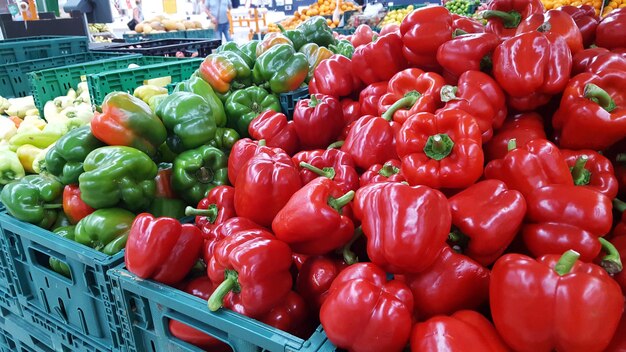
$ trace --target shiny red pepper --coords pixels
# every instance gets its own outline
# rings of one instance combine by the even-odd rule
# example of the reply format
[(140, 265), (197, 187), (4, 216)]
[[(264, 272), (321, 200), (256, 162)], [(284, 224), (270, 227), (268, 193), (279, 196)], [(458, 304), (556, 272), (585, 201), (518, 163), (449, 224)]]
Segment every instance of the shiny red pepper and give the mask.
[(579, 52), (573, 56), (572, 63), (572, 71), (571, 75), (573, 76), (583, 72), (593, 72), (588, 70), (588, 68), (592, 62), (596, 61), (599, 55), (611, 52), (607, 49), (598, 47), (592, 47)]
[(596, 31), (599, 21), (594, 8), (589, 5), (583, 5), (578, 7), (568, 5), (557, 8), (559, 10), (568, 13), (572, 18), (582, 34), (583, 47), (588, 47), (594, 43)]
[(612, 11), (605, 17), (599, 23), (596, 30), (596, 40), (595, 42), (597, 46), (609, 49), (622, 48), (626, 48), (626, 36), (623, 35), (626, 31), (626, 9), (620, 8)]
[(617, 329), (611, 342), (607, 348), (606, 348), (605, 352), (621, 352), (626, 351), (626, 312), (623, 314)]
[(388, 80), (396, 73), (408, 67), (408, 63), (402, 55), (402, 39), (398, 33), (393, 32), (378, 37), (375, 41), (369, 43), (356, 48), (352, 58), (352, 69), (353, 75), (357, 77), (363, 82), (368, 85), (374, 83)]
[(216, 226), (231, 218), (235, 217), (236, 213), (234, 207), (234, 195), (235, 191), (233, 187), (229, 186), (217, 186), (209, 191), (206, 197), (199, 202), (196, 208), (188, 207), (185, 210), (185, 215), (190, 216), (195, 216), (195, 224), (202, 232), (205, 239), (215, 237), (212, 233)]
[(531, 15), (521, 22), (517, 30), (517, 34), (535, 31), (541, 26), (548, 22), (550, 28), (545, 33), (562, 37), (566, 42), (570, 50), (573, 55), (583, 50), (583, 39), (580, 31), (573, 18), (567, 12), (556, 10), (549, 10), (545, 12), (537, 13)]
[(303, 185), (307, 184), (320, 176), (328, 178), (332, 180), (342, 189), (344, 193), (352, 190), (356, 191), (359, 187), (359, 176), (356, 170), (354, 162), (350, 155), (338, 149), (319, 149), (317, 150), (305, 151), (295, 154), (292, 159), (300, 171), (300, 176)]
[(298, 101), (295, 107), (293, 118), (295, 129), (303, 149), (325, 148), (330, 144), (335, 141), (340, 134), (344, 126), (343, 110), (340, 101), (336, 98), (332, 96), (320, 94), (313, 94), (310, 99), (302, 99)]
[(267, 110), (251, 121), (248, 130), (251, 137), (257, 140), (265, 140), (268, 147), (280, 148), (290, 155), (295, 154), (299, 149), (299, 143), (298, 136), (295, 129), (295, 125), (293, 121), (288, 121), (287, 117), (282, 113)]
[(306, 259), (299, 270), (296, 283), (296, 290), (305, 300), (312, 311), (319, 312), (323, 303), (328, 295), (328, 291), (333, 281), (348, 265), (344, 261), (326, 256), (311, 256)]
[(624, 300), (620, 288), (602, 268), (593, 264), (587, 264), (577, 260), (577, 253), (568, 250), (564, 255), (547, 255), (536, 260), (520, 254), (507, 254), (498, 260), (492, 270), (490, 292), (491, 314), (496, 328), (506, 343), (516, 351), (602, 351), (607, 347), (617, 328), (624, 306)]
[(355, 121), (362, 116), (360, 109), (360, 102), (356, 101), (349, 98), (345, 98), (341, 100), (344, 124), (344, 127)]
[(246, 218), (238, 217), (233, 217), (216, 226), (212, 232), (211, 230), (211, 237), (206, 238), (204, 241), (203, 253), (202, 253), (204, 261), (208, 264), (213, 256), (216, 244), (224, 238), (228, 237), (235, 233), (246, 230), (256, 230), (254, 229), (262, 230), (264, 228), (250, 220)]
[(495, 49), (500, 43), (498, 36), (492, 33), (477, 33), (469, 34), (459, 35), (444, 43), (440, 46), (437, 52), (437, 60), (443, 69), (444, 77), (450, 82), (455, 82), (464, 72), (472, 70), (477, 71), (490, 72), (492, 65), (491, 55)]
[(534, 139), (547, 139), (544, 128), (542, 116), (534, 112), (528, 112), (512, 116), (505, 120), (503, 125), (496, 132), (493, 137), (484, 147), (485, 156), (487, 161), (504, 158), (508, 152), (508, 144), (511, 139), (515, 139), (518, 145), (524, 145)]
[(81, 219), (94, 212), (96, 210), (85, 204), (80, 195), (81, 193), (78, 185), (66, 185), (63, 191), (62, 203), (63, 205), (63, 211), (67, 216), (68, 220), (73, 224), (77, 224)]
[(353, 68), (354, 62), (342, 55), (333, 55), (331, 58), (323, 60), (315, 69), (313, 78), (309, 85), (309, 90), (312, 95), (318, 93), (333, 96), (338, 98), (352, 95), (360, 89), (361, 83), (357, 75), (353, 74)]
[(231, 185), (235, 185), (238, 174), (240, 169), (254, 156), (262, 153), (271, 155), (275, 155), (276, 153), (285, 152), (280, 149), (267, 147), (265, 140), (256, 141), (248, 138), (244, 138), (237, 141), (232, 148), (228, 160), (228, 176)]
[[(260, 321), (266, 324), (304, 339), (310, 337), (310, 332), (308, 332), (309, 320), (309, 312), (306, 303), (302, 297), (293, 291), (290, 291), (284, 301), (273, 308), (270, 312), (259, 318)], [(235, 307), (243, 305), (239, 304), (230, 309), (238, 311)], [(247, 315), (244, 310), (242, 314)]]
[(451, 39), (453, 30), (452, 24), (453, 18), (449, 11), (444, 6), (427, 6), (415, 10), (405, 17), (401, 24), (400, 30), (402, 35), (403, 49), (403, 53), (410, 64), (421, 69), (428, 70), (437, 70), (439, 67), (436, 56), (438, 48), (444, 43)]
[(359, 97), (360, 109), (361, 115), (378, 115), (378, 104), (380, 99), (387, 91), (387, 86), (388, 82), (384, 81), (382, 82), (374, 83), (369, 85), (364, 89), (360, 92)]
[(544, 7), (540, 0), (495, 0), (488, 3), (488, 10), (481, 13), (481, 17), (488, 20), (485, 27), (487, 32), (498, 35), (502, 40), (506, 40), (516, 35), (517, 28), (523, 20), (535, 13), (543, 13)]
[(577, 150), (579, 151), (561, 149), (561, 153), (571, 170), (572, 175), (575, 185), (587, 187), (602, 193), (611, 199), (616, 198), (618, 191), (618, 184), (611, 161), (597, 152), (590, 150)]
[(457, 30), (462, 31), (468, 33), (484, 33), (485, 29), (484, 25), (476, 20), (476, 19), (465, 16), (452, 13), (452, 20), (453, 18), (452, 26), (455, 31)]
[(359, 47), (370, 43), (375, 40), (375, 38), (378, 34), (372, 30), (370, 26), (366, 24), (360, 24), (355, 30), (350, 40), (355, 49)]
[(360, 187), (363, 187), (367, 185), (372, 183), (389, 182), (401, 182), (406, 181), (401, 171), (401, 163), (398, 159), (393, 159), (388, 161), (383, 164), (376, 164), (372, 165), (369, 169), (362, 174), (360, 178)]
[(355, 163), (360, 169), (365, 170), (371, 166), (378, 163), (383, 163), (390, 159), (397, 159), (396, 146), (396, 135), (400, 128), (400, 124), (378, 116), (366, 115), (355, 121), (352, 127), (349, 131), (341, 150), (351, 155)]

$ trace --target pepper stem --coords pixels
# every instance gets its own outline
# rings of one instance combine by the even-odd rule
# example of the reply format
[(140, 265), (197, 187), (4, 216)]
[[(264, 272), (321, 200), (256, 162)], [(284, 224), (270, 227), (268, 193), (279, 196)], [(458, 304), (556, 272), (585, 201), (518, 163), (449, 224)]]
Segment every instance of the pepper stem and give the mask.
[(43, 209), (57, 209), (62, 208), (62, 204), (44, 204), (43, 207)]
[(334, 168), (330, 167), (325, 167), (322, 169), (316, 167), (308, 163), (304, 162), (300, 162), (299, 166), (312, 172), (320, 176), (326, 177), (330, 179), (334, 179), (336, 173), (335, 172)]
[(355, 195), (355, 192), (356, 191), (352, 190), (338, 198), (329, 197), (328, 202), (329, 205), (336, 210), (341, 214), (342, 210), (342, 208), (348, 204), (353, 199)]
[(517, 148), (516, 139), (514, 138), (512, 139), (510, 139), (507, 144), (507, 151), (511, 151)]
[(480, 64), (480, 68), (481, 72), (489, 72), (492, 70), (493, 64), (492, 59), (490, 55), (486, 55), (481, 59)]
[(615, 160), (618, 162), (626, 162), (626, 153), (620, 153), (619, 155), (618, 153)]
[(343, 247), (342, 252), (343, 258), (345, 263), (349, 265), (354, 264), (358, 262), (358, 257), (351, 249), (352, 245), (362, 236), (363, 236), (363, 232), (361, 227), (357, 227), (354, 232), (352, 239)]
[(543, 33), (547, 32), (551, 30), (551, 25), (549, 22), (545, 22), (541, 24), (537, 29), (538, 32)]
[(264, 139), (262, 139), (258, 141), (258, 146), (266, 146), (266, 140)]
[(336, 141), (328, 146), (327, 149), (332, 149), (341, 148), (345, 142), (346, 141)]
[(444, 102), (448, 102), (457, 98), (456, 95), (458, 88), (455, 86), (449, 85), (445, 85), (441, 88), (440, 93), (441, 101)]
[(313, 107), (317, 106), (319, 102), (315, 95), (311, 95), (309, 104), (308, 105), (309, 107)]
[(391, 106), (388, 110), (380, 116), (388, 121), (391, 121), (395, 112), (398, 110), (405, 108), (410, 108), (414, 105), (421, 95), (421, 93), (417, 91), (413, 90), (405, 94), (403, 98), (400, 99), (393, 104)]
[(210, 204), (207, 209), (199, 209), (188, 206), (185, 209), (185, 215), (188, 216), (202, 216), (206, 217), (208, 221), (212, 224), (215, 223), (218, 213), (218, 208), (216, 204)]
[(616, 274), (622, 271), (623, 268), (619, 253), (613, 244), (603, 238), (599, 238), (603, 251), (608, 254), (603, 257), (600, 264), (609, 274)]
[(561, 257), (556, 264), (554, 268), (555, 272), (560, 276), (562, 276), (569, 273), (573, 266), (580, 256), (580, 254), (573, 250), (567, 250)]
[(605, 110), (610, 113), (617, 107), (615, 103), (607, 92), (603, 89), (592, 83), (590, 83), (585, 86), (583, 96), (588, 99), (598, 104)]
[(620, 212), (622, 212), (626, 211), (626, 202), (622, 201), (619, 199), (615, 198), (614, 200), (613, 198), (613, 207)]
[(233, 270), (226, 270), (224, 274), (225, 279), (215, 290), (211, 295), (208, 300), (207, 304), (210, 311), (216, 311), (222, 307), (224, 298), (228, 293), (232, 291), (236, 293), (240, 292), (241, 288), (238, 281), (238, 273)]
[(455, 38), (462, 35), (468, 34), (469, 33), (461, 29), (458, 28), (454, 30), (452, 34), (452, 38)]
[(384, 164), (382, 168), (380, 169), (378, 173), (382, 176), (385, 177), (389, 177), (393, 175), (397, 174), (401, 171), (400, 170), (399, 168), (394, 166), (391, 164)]
[(467, 246), (469, 242), (470, 238), (455, 228), (449, 233), (447, 242), (451, 245), (452, 249), (459, 253), (463, 253), (464, 250)]
[(453, 148), (454, 143), (450, 137), (446, 134), (438, 134), (429, 137), (423, 150), (426, 155), (430, 158), (436, 160), (441, 160), (448, 156), (451, 152)]
[(505, 28), (517, 28), (521, 21), (522, 17), (520, 13), (516, 11), (507, 12), (495, 10), (488, 10), (481, 13), (481, 17), (485, 19), (497, 18), (501, 19)]
[(586, 163), (588, 160), (588, 155), (582, 155), (577, 159), (574, 167), (570, 167), (570, 171), (572, 175), (575, 185), (586, 185), (590, 183), (591, 172), (585, 168)]
[(196, 178), (198, 182), (204, 184), (210, 183), (214, 180), (214, 175), (213, 170), (204, 166), (203, 166), (197, 170), (195, 174)]

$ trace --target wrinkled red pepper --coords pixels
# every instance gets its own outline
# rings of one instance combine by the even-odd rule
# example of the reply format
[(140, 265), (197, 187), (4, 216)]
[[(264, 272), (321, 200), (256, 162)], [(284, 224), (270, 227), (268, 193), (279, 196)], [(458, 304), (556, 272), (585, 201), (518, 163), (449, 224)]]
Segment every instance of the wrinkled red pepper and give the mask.
[(493, 137), (484, 147), (485, 156), (487, 161), (504, 158), (508, 152), (508, 144), (510, 140), (515, 139), (517, 145), (523, 146), (533, 139), (547, 139), (544, 128), (542, 116), (534, 112), (529, 112), (515, 115), (505, 120), (503, 125), (496, 132)]
[(495, 49), (500, 43), (498, 36), (492, 33), (477, 33), (473, 34), (466, 34), (457, 36), (442, 44), (437, 51), (437, 61), (442, 66), (444, 77), (450, 82), (455, 82), (464, 72), (472, 70), (477, 71), (490, 72), (492, 65), (491, 55)]
[(369, 115), (365, 115), (353, 123), (343, 144), (341, 150), (351, 155), (355, 163), (360, 169), (365, 170), (371, 166), (378, 163), (383, 163), (390, 159), (398, 159), (396, 151), (396, 135), (400, 128), (399, 124), (381, 117)]
[(304, 151), (296, 154), (292, 159), (300, 171), (300, 177), (304, 186), (320, 176), (328, 178), (334, 181), (340, 188), (345, 193), (351, 190), (356, 191), (359, 187), (359, 176), (355, 168), (354, 161), (350, 155), (338, 149), (325, 149), (321, 150)]
[(537, 13), (531, 15), (521, 22), (517, 30), (517, 34), (535, 31), (541, 26), (548, 22), (550, 28), (544, 33), (551, 35), (561, 36), (566, 42), (570, 50), (573, 55), (583, 50), (583, 39), (580, 31), (573, 18), (567, 12), (556, 10), (549, 10), (545, 12)]
[(336, 97), (347, 97), (360, 90), (361, 83), (357, 75), (353, 74), (353, 68), (354, 62), (342, 55), (333, 55), (331, 58), (323, 60), (317, 67), (314, 72), (313, 78), (309, 84), (309, 90), (310, 94), (315, 94), (319, 93)]
[(330, 144), (335, 141), (340, 134), (344, 126), (344, 120), (342, 107), (340, 101), (336, 98), (332, 96), (320, 94), (313, 94), (310, 99), (302, 99), (297, 102), (294, 110), (293, 119), (296, 132), (301, 145), (305, 149), (325, 148)]
[(296, 290), (305, 300), (312, 311), (319, 312), (323, 303), (328, 295), (328, 291), (333, 281), (348, 265), (344, 261), (326, 256), (313, 256), (307, 258), (302, 265), (297, 276), (296, 286)]
[(517, 28), (522, 21), (533, 14), (543, 12), (544, 6), (540, 0), (496, 0), (488, 2), (488, 10), (481, 13), (481, 16), (488, 21), (485, 27), (486, 32), (492, 33), (498, 35), (502, 40), (506, 40), (516, 35)]
[(222, 239), (230, 236), (238, 232), (248, 230), (260, 230), (265, 229), (251, 220), (241, 217), (233, 217), (216, 226), (214, 230), (211, 233), (211, 237), (205, 239), (203, 250), (203, 260), (208, 264), (213, 256), (215, 247)]
[(205, 239), (215, 237), (212, 233), (215, 227), (229, 219), (235, 217), (236, 213), (234, 207), (234, 195), (235, 191), (233, 187), (229, 186), (217, 186), (210, 190), (205, 198), (200, 201), (196, 208), (188, 207), (185, 210), (185, 215), (190, 216), (195, 216), (195, 224), (202, 232)]
[(94, 212), (96, 210), (89, 206), (83, 201), (81, 197), (81, 193), (78, 185), (66, 185), (63, 191), (62, 201), (63, 207), (63, 211), (67, 216), (68, 220), (73, 224), (77, 224), (81, 219)]
[(590, 150), (577, 150), (579, 151), (561, 149), (561, 153), (571, 170), (572, 175), (575, 185), (587, 187), (604, 194), (610, 199), (616, 198), (618, 191), (618, 184), (611, 161), (597, 152)]
[(378, 37), (375, 41), (369, 43), (356, 48), (352, 58), (352, 69), (353, 75), (357, 77), (363, 82), (368, 85), (374, 83), (388, 80), (396, 73), (408, 67), (408, 63), (402, 54), (402, 39), (398, 33), (392, 32)]
[(398, 159), (393, 159), (388, 161), (383, 164), (374, 164), (361, 175), (360, 180), (360, 187), (363, 187), (367, 185), (372, 183), (389, 182), (401, 182), (406, 181), (401, 171), (401, 163)]
[(289, 121), (283, 113), (267, 110), (251, 121), (248, 128), (248, 132), (253, 139), (260, 140), (265, 140), (268, 147), (280, 148), (290, 155), (295, 154), (299, 149), (299, 143), (298, 136), (295, 129), (295, 125), (293, 121)]
[(378, 104), (381, 97), (387, 92), (387, 88), (388, 82), (384, 81), (382, 82), (374, 83), (369, 85), (360, 92), (359, 97), (360, 109), (361, 115), (378, 115)]
[(559, 10), (568, 13), (572, 18), (579, 29), (581, 33), (584, 47), (588, 47), (594, 43), (596, 31), (599, 21), (596, 15), (594, 7), (587, 5), (583, 5), (578, 7), (568, 5), (557, 8)]
[(622, 48), (626, 48), (626, 36), (624, 36), (626, 29), (626, 9), (620, 8), (612, 11), (605, 17), (599, 23), (596, 30), (596, 38), (595, 42), (597, 46), (609, 49)]
[(439, 66), (436, 57), (438, 48), (444, 43), (451, 39), (453, 30), (452, 24), (453, 18), (449, 11), (445, 7), (439, 6), (427, 6), (415, 10), (405, 17), (401, 24), (400, 29), (402, 35), (403, 49), (403, 53), (406, 58), (412, 65), (425, 70), (438, 70)]

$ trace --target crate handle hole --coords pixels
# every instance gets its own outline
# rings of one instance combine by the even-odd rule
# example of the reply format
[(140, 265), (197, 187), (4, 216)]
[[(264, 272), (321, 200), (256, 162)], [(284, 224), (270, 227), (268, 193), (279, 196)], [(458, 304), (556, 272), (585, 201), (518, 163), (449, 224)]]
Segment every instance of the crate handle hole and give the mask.
[(59, 306), (54, 307), (54, 311), (62, 318), (65, 324), (69, 323), (68, 322), (67, 316), (63, 301), (59, 298), (58, 301)]

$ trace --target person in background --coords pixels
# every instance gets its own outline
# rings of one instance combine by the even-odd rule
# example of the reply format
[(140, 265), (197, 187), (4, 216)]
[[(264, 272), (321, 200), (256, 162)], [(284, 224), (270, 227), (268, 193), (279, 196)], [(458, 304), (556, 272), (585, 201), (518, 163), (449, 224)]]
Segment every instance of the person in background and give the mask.
[(135, 4), (136, 4), (135, 8), (133, 10), (133, 18), (138, 22), (136, 23), (141, 23), (144, 19), (142, 9), (142, 0), (135, 0)]
[(229, 31), (229, 23), (227, 14), (228, 10), (232, 8), (231, 0), (205, 0), (205, 11), (209, 20), (215, 25), (215, 38), (221, 40), (222, 40), (222, 33), (224, 36), (225, 40), (229, 42), (232, 41)]

